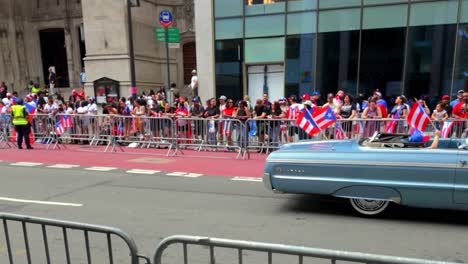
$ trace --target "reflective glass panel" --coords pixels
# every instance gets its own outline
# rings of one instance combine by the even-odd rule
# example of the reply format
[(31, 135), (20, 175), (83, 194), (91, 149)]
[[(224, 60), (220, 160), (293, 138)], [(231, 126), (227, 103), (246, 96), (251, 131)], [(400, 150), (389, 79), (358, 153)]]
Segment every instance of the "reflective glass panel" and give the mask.
[(236, 100), (241, 100), (243, 95), (243, 61), (242, 57), (243, 51), (243, 43), (242, 39), (238, 39), (232, 40), (215, 41), (215, 58), (216, 66), (215, 64), (216, 76), (216, 92), (217, 96), (223, 95)]
[(283, 0), (244, 0), (245, 5), (245, 11), (246, 15), (268, 14), (273, 13), (284, 12), (286, 7), (285, 2), (287, 1)]
[(454, 86), (452, 94), (461, 89), (468, 90), (468, 24), (461, 24), (458, 32), (457, 51), (456, 59), (455, 76), (455, 81)]
[(363, 29), (383, 28), (402, 27), (406, 27), (407, 23), (408, 5), (395, 5), (391, 6), (368, 7), (364, 8), (363, 21)]
[(462, 0), (461, 12), (460, 23), (468, 23), (468, 0)]
[(359, 31), (355, 30), (356, 31), (347, 31), (335, 32), (319, 33), (317, 41), (318, 48), (317, 53), (317, 71), (316, 75), (317, 81), (317, 87), (321, 92), (322, 96), (328, 93), (335, 93), (339, 90), (344, 90), (349, 93), (356, 94), (357, 82), (357, 75), (359, 40)]
[(319, 32), (347, 31), (352, 30), (360, 29), (360, 9), (356, 8), (354, 9), (346, 9), (323, 11), (319, 11)]
[(414, 3), (411, 5), (410, 26), (434, 25), (441, 24), (448, 24), (457, 22), (458, 5), (458, 0), (449, 0), (445, 1), (422, 3)]
[(229, 39), (242, 38), (243, 36), (243, 25), (242, 20), (241, 18), (235, 19), (226, 19), (216, 20), (215, 31), (216, 29), (216, 39)]
[(242, 0), (215, 0), (214, 4), (215, 12), (215, 17), (220, 17), (237, 16), (241, 16), (242, 14)]
[(385, 97), (401, 95), (402, 90), (402, 79), (404, 60), (406, 26), (399, 28), (362, 30), (361, 58), (359, 92), (369, 97), (377, 88)]
[(285, 15), (274, 15), (272, 16), (264, 16), (248, 17), (245, 19), (245, 23), (246, 37), (274, 36), (277, 35), (284, 35), (285, 27)]
[(283, 62), (284, 58), (285, 48), (284, 37), (277, 38), (273, 38), (251, 39), (245, 39), (245, 59), (246, 63), (256, 63), (279, 62)]
[(361, 4), (361, 0), (323, 0), (319, 1), (319, 8), (332, 8), (341, 7), (360, 6)]
[(397, 3), (408, 3), (408, 0), (364, 0), (364, 5), (376, 5), (380, 4)]
[(405, 93), (407, 96), (419, 98), (422, 95), (439, 96), (443, 94), (449, 94), (451, 85), (456, 29), (456, 25), (437, 25), (413, 27), (409, 28), (409, 32), (406, 74)]
[(288, 11), (296, 11), (307, 10), (316, 9), (317, 7), (317, 0), (289, 0), (287, 4)]
[(288, 36), (286, 39), (286, 95), (288, 96), (292, 94), (299, 95), (312, 92), (314, 88), (314, 48), (315, 34), (303, 34), (305, 35)]
[(314, 12), (308, 12), (304, 13), (297, 13), (289, 14), (287, 17), (288, 21), (287, 22), (287, 34), (297, 34), (312, 33), (316, 32), (316, 13)]

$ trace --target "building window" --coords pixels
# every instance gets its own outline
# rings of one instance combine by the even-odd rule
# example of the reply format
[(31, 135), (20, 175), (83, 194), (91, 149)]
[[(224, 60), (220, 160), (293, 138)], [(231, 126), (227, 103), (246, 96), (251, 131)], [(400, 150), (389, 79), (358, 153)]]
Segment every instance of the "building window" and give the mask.
[(286, 8), (285, 2), (287, 1), (283, 0), (244, 0), (244, 4), (246, 5), (245, 12), (246, 15), (252, 15), (265, 14), (274, 13), (285, 12), (285, 6)]
[(215, 42), (216, 82), (216, 96), (224, 95), (235, 100), (242, 100), (243, 96), (243, 39), (234, 39), (232, 40), (220, 40)]
[(452, 93), (462, 89), (468, 92), (468, 0), (462, 0), (462, 13), (460, 19), (460, 24), (458, 32), (457, 41), (457, 50), (456, 59), (455, 74), (454, 85)]
[(424, 95), (438, 96), (450, 93), (452, 75), (456, 28), (455, 24), (449, 25), (432, 25), (413, 27), (408, 28), (409, 34), (407, 56), (406, 77), (405, 94), (411, 97), (417, 97)]
[(374, 29), (362, 30), (362, 40), (361, 49), (359, 93), (366, 95), (371, 95), (375, 89), (379, 89), (385, 97), (389, 96), (393, 97), (402, 94), (402, 78), (404, 59), (406, 27), (398, 28)]
[(243, 8), (242, 1), (244, 0), (215, 0), (214, 3), (215, 17), (217, 18), (221, 17), (242, 16)]
[(299, 96), (305, 93), (310, 93), (315, 90), (314, 83), (315, 76), (314, 67), (314, 44), (316, 36), (315, 34), (304, 34), (302, 35), (288, 36), (286, 39), (286, 89), (285, 94), (288, 96), (294, 94)]
[(359, 48), (359, 31), (356, 30), (352, 31), (318, 33), (317, 43), (318, 47), (317, 54), (317, 72), (316, 76), (317, 80), (317, 88), (322, 94), (335, 93), (339, 90), (343, 90), (348, 93), (355, 95), (357, 92), (357, 75)]

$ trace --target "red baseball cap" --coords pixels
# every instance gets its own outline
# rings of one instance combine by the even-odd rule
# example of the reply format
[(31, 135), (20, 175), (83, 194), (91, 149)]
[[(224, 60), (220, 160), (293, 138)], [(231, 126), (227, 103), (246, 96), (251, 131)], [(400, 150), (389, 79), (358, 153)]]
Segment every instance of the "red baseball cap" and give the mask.
[(302, 97), (303, 100), (310, 100), (310, 98), (311, 98), (309, 94), (304, 94)]
[(450, 99), (450, 96), (446, 95), (443, 95), (442, 98), (442, 100), (449, 99)]

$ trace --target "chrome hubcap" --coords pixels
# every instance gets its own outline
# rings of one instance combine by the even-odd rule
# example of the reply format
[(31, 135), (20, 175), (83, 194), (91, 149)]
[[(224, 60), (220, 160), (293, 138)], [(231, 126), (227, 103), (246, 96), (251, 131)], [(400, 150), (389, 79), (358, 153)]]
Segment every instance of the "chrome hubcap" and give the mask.
[(387, 201), (375, 200), (355, 199), (353, 199), (354, 204), (361, 210), (370, 212), (377, 211), (383, 207), (388, 203)]

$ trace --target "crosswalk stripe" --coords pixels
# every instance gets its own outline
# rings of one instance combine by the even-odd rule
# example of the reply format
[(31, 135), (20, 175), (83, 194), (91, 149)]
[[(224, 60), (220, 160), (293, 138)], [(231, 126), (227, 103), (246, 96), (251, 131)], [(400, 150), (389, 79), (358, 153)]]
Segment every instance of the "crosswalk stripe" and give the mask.
[(118, 168), (110, 167), (88, 167), (90, 168), (85, 168), (85, 170), (97, 171), (101, 171), (105, 172), (108, 171), (115, 170)]
[(262, 178), (248, 177), (235, 177), (230, 179), (233, 181), (240, 181), (257, 182), (262, 182)]
[(65, 169), (76, 168), (80, 166), (78, 165), (62, 164), (54, 164), (56, 165), (51, 165), (46, 167), (50, 168)]
[(204, 175), (195, 173), (177, 172), (171, 172), (173, 173), (168, 173), (165, 175), (170, 176), (182, 177), (193, 178), (197, 178)]
[(160, 173), (160, 171), (154, 170), (147, 170), (137, 169), (134, 169), (126, 171), (126, 173), (135, 174), (143, 174), (152, 175), (158, 173)]
[(26, 162), (15, 162), (17, 163), (12, 163), (9, 165), (16, 166), (20, 166), (31, 167), (43, 165), (43, 163)]

